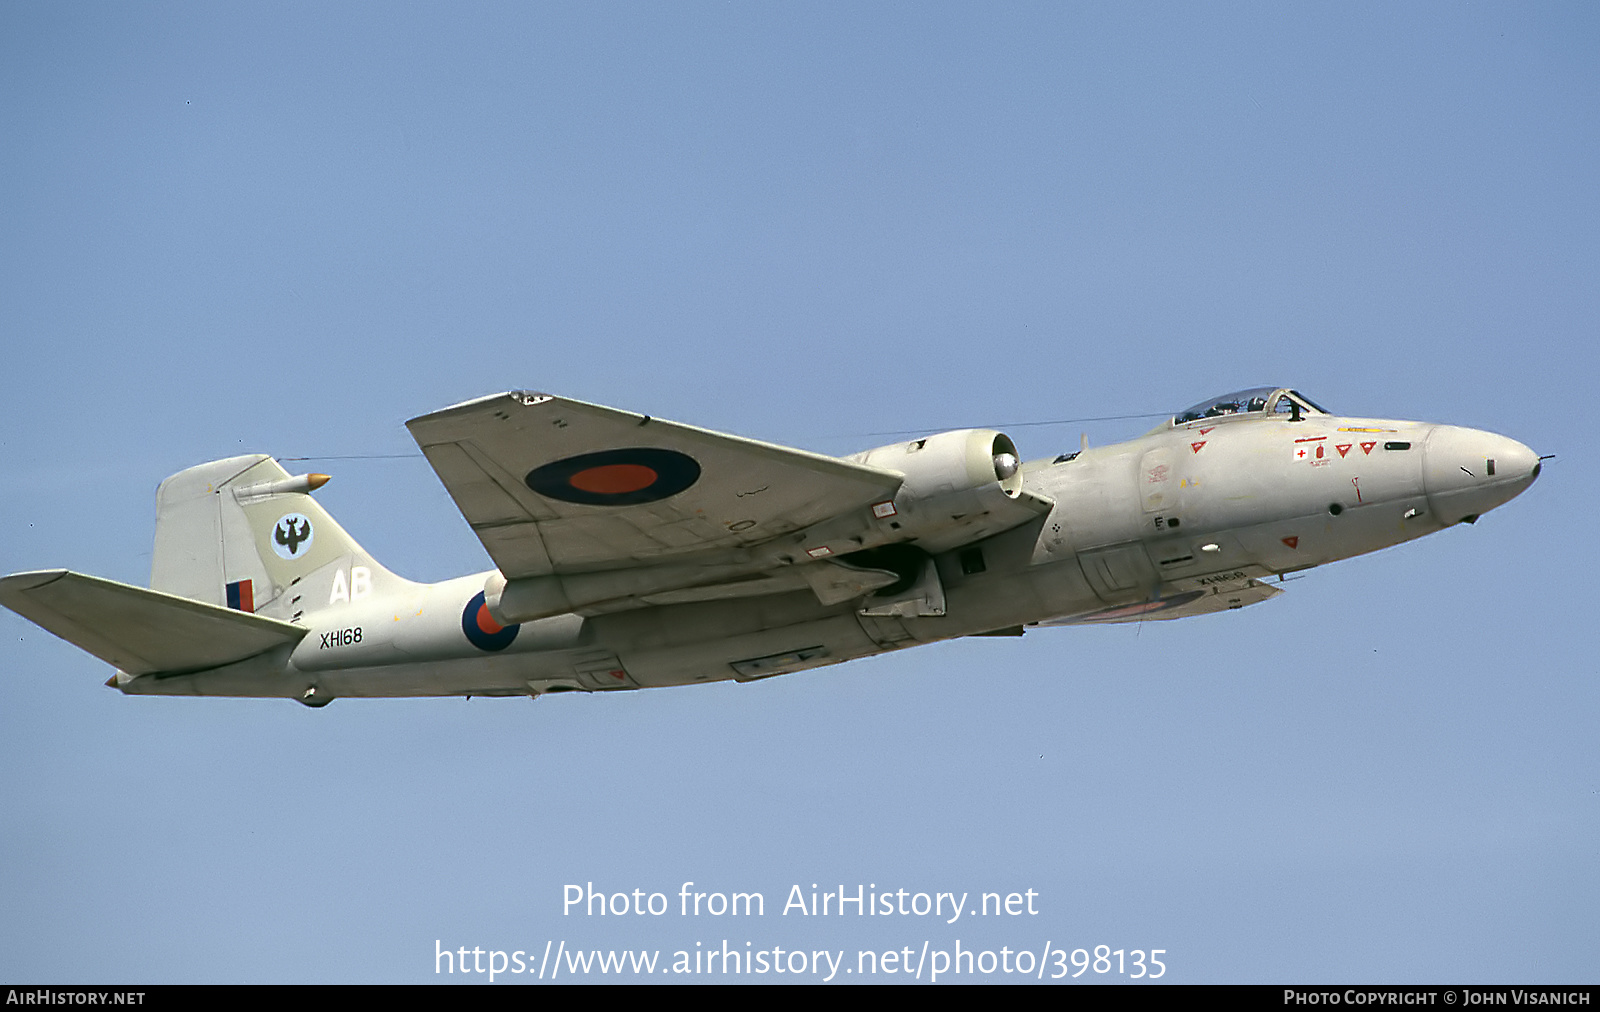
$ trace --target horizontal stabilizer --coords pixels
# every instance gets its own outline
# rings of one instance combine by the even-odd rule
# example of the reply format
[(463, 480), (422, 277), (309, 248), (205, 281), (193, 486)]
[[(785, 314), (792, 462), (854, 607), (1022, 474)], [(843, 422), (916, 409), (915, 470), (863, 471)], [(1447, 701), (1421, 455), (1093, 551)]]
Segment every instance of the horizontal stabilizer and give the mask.
[(297, 643), (305, 634), (305, 628), (265, 617), (61, 569), (17, 574), (0, 579), (0, 603), (71, 643), (130, 674), (181, 673), (218, 667), (250, 657), (280, 645)]

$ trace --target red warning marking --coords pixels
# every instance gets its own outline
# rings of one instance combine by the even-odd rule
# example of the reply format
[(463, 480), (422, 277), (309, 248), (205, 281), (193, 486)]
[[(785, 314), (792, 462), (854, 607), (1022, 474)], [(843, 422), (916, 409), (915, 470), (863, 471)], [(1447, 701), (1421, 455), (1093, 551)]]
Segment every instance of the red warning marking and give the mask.
[(1198, 430), (1201, 435), (1206, 435), (1216, 427), (1212, 426), (1210, 427), (1204, 427)]
[(1377, 443), (1374, 441), (1372, 442), (1362, 442), (1360, 445), (1364, 454), (1370, 455), (1370, 453)]
[(610, 676), (620, 681), (625, 680), (626, 676), (626, 671), (619, 669), (615, 669), (609, 672)]
[(1344, 458), (1352, 447), (1353, 444), (1337, 444), (1336, 448), (1341, 458)]
[(1206, 445), (1206, 441), (1192, 442), (1191, 446), (1193, 453), (1198, 453), (1203, 446)]
[(595, 466), (575, 473), (568, 480), (569, 485), (586, 492), (601, 494), (623, 494), (638, 491), (649, 487), (657, 481), (659, 475), (652, 468), (638, 464), (623, 463)]
[(1327, 436), (1319, 436), (1315, 437), (1296, 438), (1295, 442), (1297, 443), (1314, 442), (1327, 439)]
[(1283, 537), (1281, 541), (1287, 546), (1292, 549), (1297, 549), (1298, 543), (1298, 536)]
[(480, 605), (476, 617), (476, 623), (479, 629), (487, 634), (492, 635), (502, 632), (504, 627), (495, 622), (489, 613), (486, 605)]

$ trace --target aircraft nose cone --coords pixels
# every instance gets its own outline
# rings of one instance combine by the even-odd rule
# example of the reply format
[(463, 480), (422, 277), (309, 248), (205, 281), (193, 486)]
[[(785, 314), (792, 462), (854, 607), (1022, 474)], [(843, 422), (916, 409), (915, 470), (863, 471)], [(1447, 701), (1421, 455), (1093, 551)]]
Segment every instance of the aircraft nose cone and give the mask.
[(1426, 440), (1423, 472), (1426, 493), (1436, 516), (1445, 523), (1474, 522), (1479, 515), (1514, 498), (1529, 486), (1539, 473), (1540, 461), (1530, 448), (1505, 436), (1478, 430), (1441, 425), (1433, 427)]

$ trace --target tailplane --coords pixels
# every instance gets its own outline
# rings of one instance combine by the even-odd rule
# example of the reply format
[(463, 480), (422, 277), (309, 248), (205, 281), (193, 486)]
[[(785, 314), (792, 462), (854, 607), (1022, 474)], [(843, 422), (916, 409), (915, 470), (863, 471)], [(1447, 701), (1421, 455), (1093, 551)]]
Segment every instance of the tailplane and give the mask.
[(0, 603), (130, 675), (183, 673), (219, 667), (300, 642), (308, 628), (299, 622), (308, 612), (414, 586), (376, 563), (309, 495), (328, 479), (321, 475), (292, 476), (268, 455), (250, 455), (198, 465), (167, 478), (157, 492), (157, 526), (150, 590), (62, 570), (15, 574), (0, 580)]
[(0, 602), (38, 625), (131, 675), (184, 673), (218, 667), (254, 656), (278, 646), (297, 644), (307, 630), (296, 625), (96, 577), (60, 570), (16, 574), (0, 579)]

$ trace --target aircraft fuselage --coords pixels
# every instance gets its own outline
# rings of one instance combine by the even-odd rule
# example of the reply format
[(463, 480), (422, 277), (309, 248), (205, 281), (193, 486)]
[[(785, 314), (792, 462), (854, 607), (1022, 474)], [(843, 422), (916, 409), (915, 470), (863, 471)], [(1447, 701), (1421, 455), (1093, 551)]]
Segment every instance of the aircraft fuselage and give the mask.
[[(1476, 518), (1520, 493), (1539, 473), (1539, 460), (1527, 446), (1491, 433), (1438, 424), (1336, 417), (1294, 407), (1273, 413), (1204, 416), (1168, 424), (1138, 439), (1020, 465), (1023, 489), (1054, 503), (1048, 512), (995, 535), (927, 554), (926, 569), (912, 557), (899, 585), (831, 605), (799, 579), (769, 592), (746, 592), (735, 578), (628, 600), (504, 626), (483, 596), (499, 573), (492, 571), (430, 585), (410, 583), (343, 555), (277, 591), (257, 612), (308, 628), (302, 640), (221, 668), (181, 674), (119, 675), (114, 681), (126, 694), (286, 696), (315, 705), (332, 698), (431, 695), (534, 695), (555, 691), (625, 689), (733, 679), (751, 680), (954, 637), (1014, 633), (1036, 626), (1181, 617), (1242, 607), (1278, 593), (1263, 580), (1399, 544)], [(864, 566), (882, 568), (882, 558), (863, 551)]]

